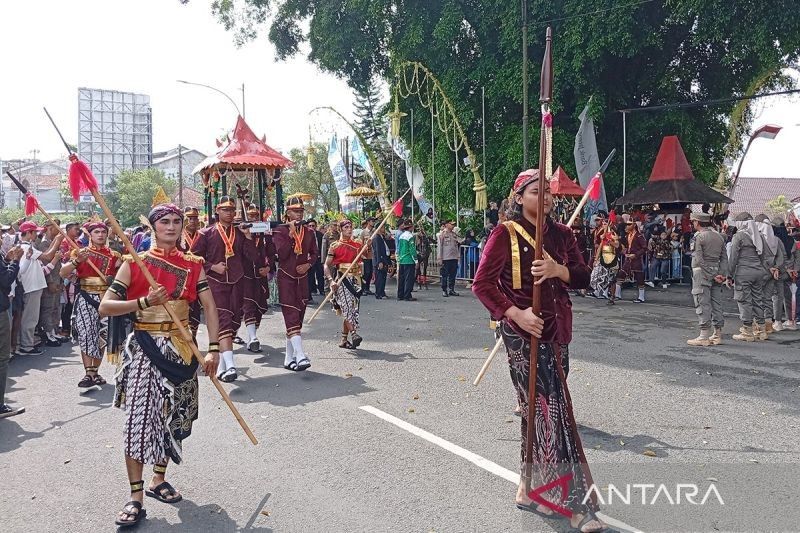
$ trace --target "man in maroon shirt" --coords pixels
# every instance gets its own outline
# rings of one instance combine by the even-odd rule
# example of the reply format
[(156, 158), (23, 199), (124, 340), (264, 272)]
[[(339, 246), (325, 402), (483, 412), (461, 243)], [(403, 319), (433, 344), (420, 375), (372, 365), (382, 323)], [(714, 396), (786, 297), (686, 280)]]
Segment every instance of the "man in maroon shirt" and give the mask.
[(632, 301), (639, 304), (645, 302), (645, 280), (643, 262), (643, 257), (647, 250), (647, 242), (645, 238), (639, 230), (637, 224), (633, 218), (629, 218), (626, 223), (626, 230), (624, 235), (620, 239), (620, 243), (624, 250), (624, 262), (622, 266), (619, 270), (614, 284), (609, 289), (609, 296), (608, 305), (614, 305), (615, 298), (621, 297), (621, 291), (618, 292), (617, 285), (623, 281), (631, 278), (636, 282), (638, 290), (638, 297)]
[[(257, 234), (254, 238), (257, 253), (259, 258), (258, 262), (246, 265), (244, 275), (243, 316), (248, 336), (247, 346), (249, 352), (261, 352), (260, 342), (257, 336), (257, 330), (260, 325), (263, 314), (268, 310), (268, 285), (266, 281), (269, 274), (274, 271), (275, 250), (271, 234)], [(247, 211), (247, 222), (260, 222), (260, 210), (255, 204), (251, 204)]]
[(204, 266), (210, 288), (217, 307), (219, 319), (219, 340), (221, 353), (218, 376), (223, 382), (231, 382), (238, 378), (234, 362), (232, 340), (241, 323), (243, 294), (243, 279), (245, 264), (251, 265), (259, 260), (252, 236), (247, 228), (243, 231), (232, 225), (235, 214), (235, 202), (231, 197), (222, 196), (216, 207), (218, 221), (210, 226), (199, 231), (191, 249), (192, 253), (205, 259)]
[[(560, 480), (561, 476), (570, 475), (565, 496), (559, 503), (572, 511), (571, 526), (581, 531), (599, 531), (605, 526), (596, 516), (597, 506), (593, 499), (585, 497), (593, 483), (578, 435), (566, 382), (568, 367), (568, 345), (572, 337), (572, 311), (567, 289), (583, 289), (588, 288), (591, 270), (585, 263), (570, 228), (553, 221), (548, 215), (553, 203), (547, 182), (540, 183), (538, 170), (529, 170), (520, 174), (514, 184), (512, 201), (508, 219), (489, 234), (472, 287), (474, 293), (496, 320), (506, 348), (512, 380), (517, 391), (522, 416), (521, 477), (515, 501), (518, 508), (555, 519), (562, 517), (545, 506), (536, 504), (526, 492), (525, 454), (529, 414), (528, 381), (530, 374), (531, 341), (538, 343), (536, 393), (533, 405), (533, 421), (538, 438), (533, 444), (533, 487)], [(544, 258), (534, 262), (537, 204), (541, 186), (546, 187), (543, 239)], [(532, 312), (532, 289), (535, 276), (540, 278), (542, 311), (540, 317)]]
[(282, 313), (285, 321), (287, 342), (284, 368), (295, 371), (303, 371), (311, 366), (310, 360), (303, 350), (301, 331), (307, 303), (310, 297), (307, 277), (309, 270), (319, 257), (315, 233), (306, 229), (302, 223), (304, 208), (302, 199), (293, 196), (286, 201), (286, 215), (287, 223), (276, 228), (273, 233), (273, 240), (278, 258), (277, 284)]

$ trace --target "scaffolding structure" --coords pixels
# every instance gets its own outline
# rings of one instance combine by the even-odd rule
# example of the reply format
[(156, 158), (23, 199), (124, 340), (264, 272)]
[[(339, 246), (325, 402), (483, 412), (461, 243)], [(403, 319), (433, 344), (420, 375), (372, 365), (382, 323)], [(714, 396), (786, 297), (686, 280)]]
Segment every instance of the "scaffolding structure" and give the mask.
[(94, 173), (102, 190), (122, 170), (141, 169), (151, 166), (153, 159), (152, 136), (152, 113), (149, 96), (127, 92), (86, 88), (78, 88), (78, 152)]

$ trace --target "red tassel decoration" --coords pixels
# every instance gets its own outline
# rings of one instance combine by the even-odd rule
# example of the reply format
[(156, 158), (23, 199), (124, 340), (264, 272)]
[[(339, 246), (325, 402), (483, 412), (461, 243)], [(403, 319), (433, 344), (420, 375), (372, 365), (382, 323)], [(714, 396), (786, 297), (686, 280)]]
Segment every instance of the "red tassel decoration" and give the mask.
[(599, 200), (601, 191), (601, 174), (597, 173), (592, 179), (589, 185), (589, 198), (594, 201)]
[(392, 206), (392, 212), (395, 216), (400, 217), (403, 213), (403, 203), (402, 198), (394, 202)]
[(69, 158), (71, 162), (68, 173), (69, 175), (68, 181), (70, 190), (75, 201), (78, 202), (82, 193), (88, 192), (92, 189), (97, 189), (98, 185), (95, 177), (87, 165), (79, 159), (75, 154), (71, 154)]
[(612, 210), (609, 215), (609, 225), (615, 225), (617, 222), (617, 216), (616, 211)]
[(25, 215), (30, 216), (34, 215), (37, 211), (39, 205), (37, 200), (33, 194), (27, 193), (25, 196)]

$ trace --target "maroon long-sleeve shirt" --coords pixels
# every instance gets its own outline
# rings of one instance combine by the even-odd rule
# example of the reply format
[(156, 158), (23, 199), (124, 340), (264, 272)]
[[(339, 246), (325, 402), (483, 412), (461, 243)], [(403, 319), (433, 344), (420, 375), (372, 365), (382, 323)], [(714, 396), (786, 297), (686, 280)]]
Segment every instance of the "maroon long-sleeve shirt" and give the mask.
[[(524, 309), (532, 306), (533, 277), (531, 267), (534, 257), (534, 247), (519, 232), (515, 232), (518, 244), (521, 286), (514, 289), (513, 277), (512, 236), (506, 224), (500, 224), (490, 235), (484, 248), (473, 284), (472, 291), (489, 311), (494, 321), (503, 319), (506, 311), (513, 306)], [(558, 279), (548, 279), (542, 285), (542, 315), (544, 326), (541, 342), (567, 344), (572, 340), (572, 311), (567, 289), (583, 289), (589, 286), (591, 270), (586, 264), (571, 229), (548, 219), (545, 229), (543, 247), (553, 260), (567, 267), (570, 274), (569, 285)], [(531, 238), (535, 237), (535, 226), (523, 218), (517, 221)], [(506, 318), (517, 332), (526, 338), (531, 336), (512, 321)]]
[[(207, 276), (218, 283), (232, 284), (237, 282), (243, 277), (245, 268), (252, 269), (252, 265), (257, 263), (262, 259), (255, 246), (254, 240), (246, 238), (244, 234), (238, 229), (234, 229), (235, 237), (233, 248), (234, 256), (225, 258), (225, 245), (217, 229), (216, 223), (199, 231), (198, 235), (191, 248), (192, 253), (204, 258), (204, 268)], [(219, 274), (211, 270), (211, 266), (224, 261), (229, 269), (223, 274)]]

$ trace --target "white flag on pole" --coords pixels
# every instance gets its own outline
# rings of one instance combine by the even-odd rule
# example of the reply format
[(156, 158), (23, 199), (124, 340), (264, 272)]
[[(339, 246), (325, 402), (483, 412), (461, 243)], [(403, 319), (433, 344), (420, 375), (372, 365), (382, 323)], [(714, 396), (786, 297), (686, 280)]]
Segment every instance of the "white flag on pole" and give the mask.
[[(586, 188), (601, 166), (597, 150), (593, 120), (588, 116), (589, 106), (588, 102), (580, 116), (580, 125), (575, 139), (574, 156), (579, 182), (582, 187)], [(601, 180), (601, 192), (599, 200), (587, 202), (589, 214), (592, 214), (599, 210), (608, 210), (604, 183)]]

